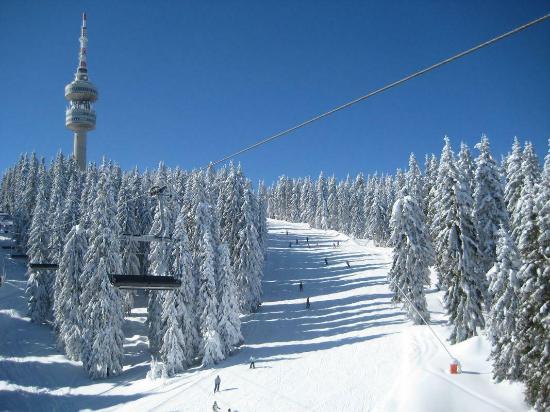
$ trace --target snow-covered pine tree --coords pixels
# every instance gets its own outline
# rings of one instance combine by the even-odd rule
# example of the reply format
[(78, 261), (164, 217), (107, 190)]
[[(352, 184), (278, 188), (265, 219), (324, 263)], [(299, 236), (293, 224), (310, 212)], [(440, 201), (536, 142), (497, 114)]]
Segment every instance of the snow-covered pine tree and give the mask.
[(32, 212), (34, 209), (36, 196), (37, 194), (39, 181), (38, 174), (39, 164), (34, 151), (28, 161), (28, 172), (25, 181), (24, 191), (21, 198), (22, 202), (18, 208), (21, 227), (20, 228), (20, 243), (22, 247), (22, 250), (26, 250), (28, 243), (29, 232), (32, 219)]
[[(58, 263), (62, 253), (66, 234), (70, 228), (64, 225), (63, 216), (66, 193), (67, 193), (67, 165), (63, 154), (59, 152), (51, 170), (52, 178), (51, 194), (50, 198), (48, 214), (48, 226), (50, 231), (49, 244), (49, 253), (48, 260), (54, 263)], [(53, 287), (52, 289), (52, 301), (53, 299)]]
[[(351, 225), (350, 206), (350, 195), (349, 191), (351, 186), (349, 174), (345, 181), (340, 182), (337, 189), (338, 199), (338, 221), (339, 225), (338, 230), (345, 234), (349, 234)], [(367, 211), (367, 208), (363, 209)]]
[(548, 184), (548, 160), (545, 164), (545, 178), (535, 186), (531, 181), (531, 174), (526, 174), (520, 198), (516, 206), (516, 212), (514, 233), (523, 260), (518, 276), (521, 283), (517, 324), (519, 340), (516, 344), (521, 355), (522, 375), (521, 379), (526, 383), (526, 397), (528, 402), (535, 405), (538, 410), (544, 410), (548, 405), (548, 398), (550, 383), (548, 373), (545, 366), (548, 362), (549, 337), (548, 332), (549, 305), (550, 295), (548, 261)]
[(521, 146), (517, 137), (514, 140), (512, 147), (512, 152), (506, 157), (506, 175), (505, 194), (504, 196), (506, 205), (510, 216), (513, 217), (516, 211), (516, 205), (521, 195), (521, 191), (523, 184), (523, 175), (521, 170), (522, 158), (522, 153)]
[(384, 180), (380, 180), (377, 184), (374, 193), (372, 204), (369, 215), (368, 226), (368, 232), (376, 246), (384, 246), (389, 238), (389, 229), (387, 221), (388, 206), (387, 205), (385, 196), (386, 188), (384, 184)]
[(489, 292), (492, 303), (488, 320), (488, 334), (492, 343), (491, 357), (493, 361), (493, 376), (497, 382), (507, 379), (516, 380), (520, 377), (521, 366), (520, 361), (520, 355), (515, 344), (518, 338), (517, 334), (516, 319), (518, 311), (520, 284), (517, 276), (521, 263), (519, 253), (505, 226), (502, 225), (498, 232), (498, 240), (496, 250), (496, 261), (494, 267), (487, 273), (490, 281)]
[(180, 320), (182, 316), (181, 293), (177, 290), (163, 292), (162, 307), (162, 322), (164, 326), (164, 333), (159, 351), (161, 359), (163, 363), (163, 375), (168, 376), (172, 376), (184, 370), (190, 360), (186, 358), (186, 339), (182, 329)]
[[(399, 194), (404, 187), (405, 187), (407, 178), (406, 174), (401, 168), (397, 168), (396, 172), (395, 173), (395, 177), (392, 184), (392, 189), (395, 193)], [(381, 176), (379, 180), (381, 181), (385, 180), (386, 176)], [(414, 162), (416, 163), (416, 158)], [(409, 161), (411, 160), (409, 157)]]
[(493, 266), (496, 256), (496, 249), (497, 233), (501, 225), (508, 226), (508, 217), (504, 201), (504, 196), (502, 183), (497, 164), (494, 160), (490, 151), (489, 140), (487, 136), (483, 135), (480, 142), (476, 146), (480, 153), (475, 162), (476, 166), (474, 181), (474, 205), (473, 214), (476, 226), (482, 257), (481, 263), (484, 274)]
[(120, 274), (122, 270), (122, 263), (119, 238), (120, 229), (117, 222), (114, 195), (107, 164), (104, 160), (99, 171), (99, 177), (92, 209), (90, 213), (89, 245), (84, 258), (84, 268), (81, 278), (81, 283), (83, 290), (81, 297), (81, 303), (83, 318), (83, 333), (81, 359), (86, 370), (92, 378), (105, 378), (119, 374), (122, 370), (123, 346), (123, 334), (122, 330), (123, 316), (122, 295), (110, 285), (109, 274)]
[(79, 209), (79, 213), (80, 219), (79, 223), (84, 229), (88, 229), (90, 227), (91, 221), (90, 222), (91, 217), (90, 213), (93, 206), (93, 199), (94, 199), (97, 182), (97, 168), (95, 164), (89, 164), (86, 170), (85, 182), (81, 194)]
[[(232, 266), (235, 264), (235, 251), (237, 235), (239, 230), (238, 223), (238, 218), (242, 203), (242, 183), (237, 174), (237, 171), (232, 163), (230, 163), (229, 170), (225, 184), (221, 189), (220, 194), (222, 201), (218, 202), (220, 217), (220, 221), (221, 241), (226, 243), (230, 249)], [(193, 203), (196, 205), (203, 200), (198, 200)]]
[(462, 171), (458, 171), (451, 160), (449, 167), (449, 177), (454, 185), (446, 204), (446, 211), (443, 222), (443, 229), (438, 235), (437, 240), (439, 247), (438, 251), (442, 254), (441, 267), (448, 276), (448, 288), (445, 294), (445, 303), (452, 328), (450, 339), (451, 343), (457, 343), (476, 335), (478, 328), (484, 328), (485, 322), (482, 312), (482, 307), (486, 287), (483, 276), (479, 271), (480, 254), (474, 225), (472, 217), (472, 200), (466, 176)]
[(315, 222), (315, 227), (324, 230), (328, 229), (328, 206), (327, 199), (328, 201), (327, 185), (325, 177), (323, 172), (321, 172), (317, 181), (317, 200)]
[(197, 291), (197, 285), (192, 272), (192, 263), (191, 248), (186, 229), (187, 209), (184, 205), (180, 210), (175, 224), (173, 236), (172, 265), (171, 272), (174, 277), (181, 279), (182, 285), (175, 296), (178, 307), (178, 317), (184, 340), (182, 344), (183, 350), (184, 367), (190, 365), (199, 348), (200, 342), (197, 327), (197, 314), (195, 311), (195, 299)]
[[(424, 221), (423, 212), (415, 197), (406, 194), (408, 189), (404, 189), (394, 204), (390, 224), (392, 231), (391, 242), (394, 246), (393, 253), (393, 263), (388, 275), (391, 290), (395, 293), (394, 299), (402, 303), (405, 310), (415, 324), (423, 324), (422, 316), (427, 322), (429, 315), (423, 287), (429, 279), (429, 267), (433, 263), (434, 253)], [(406, 294), (407, 298), (403, 297), (402, 293)]]
[(79, 360), (81, 355), (83, 317), (80, 298), (82, 292), (81, 277), (84, 266), (84, 258), (87, 247), (87, 239), (85, 231), (80, 226), (74, 225), (68, 234), (63, 253), (60, 260), (56, 278), (56, 282), (54, 306), (54, 313), (55, 329), (57, 333), (58, 346), (64, 349), (68, 358), (72, 360)]
[[(48, 237), (47, 220), (48, 202), (46, 194), (47, 187), (46, 182), (47, 176), (44, 166), (40, 165), (38, 174), (39, 184), (31, 226), (27, 252), (30, 262), (47, 262), (48, 258)], [(43, 322), (49, 319), (51, 315), (52, 303), (50, 291), (52, 282), (52, 275), (51, 271), (29, 269), (29, 276), (27, 288), (27, 293), (29, 296), (29, 313), (32, 321), (37, 322)]]
[[(149, 330), (148, 334), (150, 350), (154, 354), (158, 353), (161, 345), (164, 333), (162, 322), (162, 304), (163, 294), (155, 291), (150, 291), (148, 305), (148, 315), (147, 322)], [(156, 207), (152, 225), (149, 234), (163, 238), (170, 238), (173, 230), (173, 214), (171, 204), (168, 198), (161, 197)], [(163, 241), (155, 241), (150, 244), (150, 250), (148, 259), (149, 263), (149, 274), (153, 276), (165, 276), (169, 273), (170, 263), (170, 243)], [(165, 185), (168, 180), (168, 170), (162, 161), (159, 165), (156, 176), (155, 185), (160, 186)]]
[(223, 352), (228, 356), (233, 349), (244, 341), (241, 332), (241, 322), (239, 316), (239, 306), (237, 296), (238, 296), (236, 282), (230, 263), (228, 247), (224, 243), (218, 246), (217, 262), (218, 276), (218, 299), (219, 303), (218, 314), (218, 320), (220, 338), (223, 346)]
[(13, 222), (12, 233), (17, 246), (20, 250), (24, 250), (28, 227), (30, 222), (30, 214), (28, 210), (23, 210), (21, 205), (25, 204), (25, 191), (29, 173), (29, 159), (26, 153), (20, 157), (20, 159), (16, 167), (14, 183), (15, 189), (12, 193), (13, 201), (11, 209)]
[[(407, 193), (415, 199), (423, 209), (423, 178), (414, 153), (410, 153), (409, 160), (408, 169), (405, 175), (405, 180), (404, 184), (407, 189)], [(399, 190), (395, 192), (400, 194), (400, 188), (395, 188)]]
[(475, 166), (468, 145), (461, 141), (460, 150), (457, 162), (457, 167), (461, 172), (464, 177), (465, 182), (468, 186), (469, 192), (473, 194), (474, 188)]
[[(137, 199), (135, 199), (139, 194), (132, 193), (132, 183), (130, 175), (125, 174), (122, 178), (117, 201), (117, 220), (122, 234), (141, 235), (140, 229), (138, 211), (135, 203)], [(125, 275), (141, 275), (140, 251), (138, 242), (130, 238), (121, 238), (122, 270)], [(127, 314), (133, 306), (133, 301), (134, 293), (130, 291), (123, 292), (124, 300), (124, 309)]]
[(541, 176), (541, 172), (538, 157), (535, 152), (534, 148), (531, 142), (527, 141), (525, 144), (524, 149), (522, 155), (521, 172), (523, 176), (523, 180), (529, 178), (531, 182), (535, 185), (539, 183)]
[(531, 297), (536, 300), (535, 313), (538, 308), (534, 321), (539, 327), (533, 329), (539, 334), (534, 339), (537, 357), (533, 362), (533, 368), (529, 371), (527, 382), (528, 399), (539, 411), (550, 410), (550, 371), (547, 366), (550, 362), (550, 266), (549, 262), (550, 256), (550, 139), (549, 141), (549, 150), (545, 158), (545, 162), (541, 180), (537, 187), (537, 194), (535, 198), (538, 212), (537, 219), (537, 225), (539, 229), (538, 244), (538, 252), (533, 263), (537, 268), (538, 276), (533, 286), (534, 292)]
[(426, 218), (427, 227), (431, 227), (432, 222), (432, 218), (435, 212), (432, 208), (432, 204), (434, 203), (434, 199), (431, 197), (432, 193), (432, 188), (437, 180), (437, 160), (436, 155), (432, 154), (430, 155), (426, 155), (425, 166), (423, 190), (424, 206), (424, 211)]
[(338, 196), (336, 182), (336, 178), (333, 176), (331, 176), (328, 181), (327, 186), (328, 197), (327, 201), (328, 217), (327, 228), (334, 230), (338, 230), (340, 225), (339, 220), (339, 211)]
[(79, 215), (80, 189), (80, 184), (81, 180), (79, 171), (70, 175), (67, 194), (65, 200), (63, 207), (62, 218), (62, 224), (67, 232), (75, 225), (78, 223)]
[(185, 227), (185, 216), (186, 210), (184, 206), (177, 217), (172, 237), (173, 241), (173, 247), (171, 255), (172, 263), (170, 270), (171, 275), (181, 280), (182, 286), (176, 290), (165, 292), (162, 303), (162, 321), (164, 333), (159, 351), (163, 366), (163, 374), (170, 376), (182, 371), (192, 363), (198, 343), (198, 336), (196, 328), (196, 321), (193, 317), (193, 302), (195, 291), (195, 283), (191, 271), (191, 260), (190, 247)]
[(259, 242), (264, 256), (264, 260), (267, 253), (267, 238), (268, 234), (267, 219), (268, 210), (267, 212), (268, 197), (267, 190), (263, 181), (260, 181), (258, 185), (258, 190), (257, 194), (258, 200), (258, 221), (259, 223), (258, 228), (258, 232)]
[(218, 307), (216, 277), (215, 268), (216, 258), (216, 254), (214, 242), (211, 231), (210, 211), (209, 210), (210, 206), (201, 201), (196, 208), (195, 216), (197, 231), (198, 248), (195, 252), (199, 273), (199, 283), (197, 303), (197, 307), (199, 314), (199, 323), (201, 338), (201, 345), (198, 352), (202, 355), (202, 362), (203, 366), (210, 366), (224, 359), (223, 348), (219, 332), (218, 317)]
[(365, 236), (366, 227), (365, 229), (366, 216), (364, 208), (364, 195), (365, 183), (363, 175), (359, 172), (351, 188), (351, 199), (350, 203), (351, 211), (351, 235), (357, 238), (361, 238)]
[(315, 220), (317, 204), (317, 199), (316, 188), (309, 176), (304, 179), (302, 194), (302, 216), (301, 221), (307, 223), (311, 226), (315, 226)]
[(299, 181), (296, 181), (292, 186), (292, 190), (290, 203), (289, 220), (293, 222), (299, 222), (300, 218), (300, 212), (301, 190), (301, 185)]
[(235, 275), (239, 292), (239, 301), (240, 309), (244, 312), (252, 312), (257, 310), (261, 303), (261, 281), (263, 261), (263, 253), (258, 242), (258, 236), (256, 228), (254, 224), (254, 218), (252, 206), (252, 198), (253, 194), (248, 181), (243, 192), (243, 202), (238, 223), (240, 228), (237, 236), (236, 256), (234, 266)]
[(445, 143), (440, 157), (440, 161), (437, 174), (437, 179), (431, 190), (430, 194), (431, 228), (430, 226), (431, 237), (434, 243), (435, 257), (435, 265), (437, 269), (438, 282), (437, 286), (440, 288), (447, 288), (449, 280), (445, 258), (449, 240), (447, 236), (441, 236), (442, 231), (447, 228), (448, 212), (453, 210), (454, 202), (454, 190), (457, 177), (457, 173), (454, 157), (449, 138), (445, 136), (444, 141)]

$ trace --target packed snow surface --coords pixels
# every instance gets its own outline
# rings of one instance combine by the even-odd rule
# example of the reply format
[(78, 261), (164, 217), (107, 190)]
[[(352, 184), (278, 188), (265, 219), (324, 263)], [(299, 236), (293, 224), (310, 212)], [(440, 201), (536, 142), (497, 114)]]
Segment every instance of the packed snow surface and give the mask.
[[(391, 249), (374, 247), (367, 241), (352, 240), (336, 232), (310, 229), (308, 225), (269, 220), (269, 245), (263, 284), (263, 305), (258, 313), (242, 317), (245, 343), (235, 354), (212, 369), (195, 368), (172, 379), (151, 381), (146, 378), (150, 360), (145, 325), (145, 307), (136, 307), (125, 321), (125, 367), (121, 376), (101, 381), (91, 381), (78, 362), (70, 362), (56, 350), (54, 334), (48, 326), (31, 323), (26, 313), (25, 280), (25, 261), (10, 259), (3, 249), (7, 282), (0, 290), (0, 410), (94, 410), (98, 409), (132, 411), (211, 411), (214, 401), (225, 411), (349, 411), (517, 411), (528, 410), (522, 399), (521, 384), (493, 383), (488, 355), (491, 347), (483, 335), (449, 347), (451, 354), (462, 362), (462, 375), (449, 375), (450, 358), (426, 326), (413, 326), (398, 306), (393, 305), (386, 278), (391, 262)], [(434, 331), (445, 342), (448, 335), (440, 293), (433, 290), (427, 296)], [(217, 374), (221, 379), (221, 392), (213, 394), (214, 379)], [(249, 369), (250, 356), (256, 357), (256, 369)], [(310, 297), (311, 309), (305, 307), (306, 297)], [(0, 238), (0, 243), (7, 244), (8, 238)], [(300, 280), (304, 286), (304, 292), (299, 291)]]

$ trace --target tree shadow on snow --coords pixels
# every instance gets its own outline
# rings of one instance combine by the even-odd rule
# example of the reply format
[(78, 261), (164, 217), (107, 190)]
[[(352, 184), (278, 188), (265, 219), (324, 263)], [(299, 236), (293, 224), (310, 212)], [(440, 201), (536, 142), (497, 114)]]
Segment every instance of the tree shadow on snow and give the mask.
[(95, 395), (75, 395), (69, 394), (55, 395), (45, 392), (36, 392), (10, 391), (0, 390), (0, 407), (3, 410), (32, 411), (55, 411), (76, 410), (89, 409), (94, 410), (122, 405), (129, 402), (145, 396), (141, 394), (124, 396), (124, 395), (101, 396)]

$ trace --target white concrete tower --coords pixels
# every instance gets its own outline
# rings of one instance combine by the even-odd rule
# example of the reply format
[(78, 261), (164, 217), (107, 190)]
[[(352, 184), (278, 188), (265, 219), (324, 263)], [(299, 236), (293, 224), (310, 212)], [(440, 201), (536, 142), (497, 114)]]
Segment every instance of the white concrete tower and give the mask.
[(69, 105), (66, 110), (66, 116), (65, 121), (66, 127), (74, 132), (74, 150), (73, 154), (80, 169), (83, 170), (86, 168), (86, 144), (87, 132), (95, 129), (96, 123), (96, 114), (93, 108), (93, 103), (98, 99), (98, 92), (96, 87), (88, 80), (87, 57), (87, 29), (86, 14), (83, 12), (80, 42), (79, 64), (75, 76), (75, 80), (68, 84), (65, 88), (65, 98), (69, 101)]

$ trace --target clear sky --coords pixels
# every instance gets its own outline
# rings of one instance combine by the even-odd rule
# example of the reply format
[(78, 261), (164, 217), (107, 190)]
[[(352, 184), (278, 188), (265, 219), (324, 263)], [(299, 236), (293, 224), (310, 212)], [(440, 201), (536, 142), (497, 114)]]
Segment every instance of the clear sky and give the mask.
[[(0, 171), (14, 163), (20, 153), (34, 150), (50, 159), (60, 149), (66, 153), (72, 152), (72, 135), (64, 126), (64, 85), (72, 80), (77, 65), (81, 11), (87, 11), (89, 40), (88, 63), (91, 81), (99, 87), (97, 129), (88, 136), (88, 160), (99, 161), (104, 154), (120, 163), (125, 170), (137, 164), (141, 169), (155, 167), (161, 159), (171, 166), (200, 167), (257, 140), (370, 91), (411, 72), (549, 12), (550, 1), (287, 1), (52, 1), (0, 0), (0, 142)], [(239, 158), (248, 176), (270, 182), (282, 173), (292, 176), (317, 175), (320, 170), (343, 177), (348, 173), (391, 172), (406, 165), (411, 150), (423, 159), (425, 152), (440, 152), (444, 134), (448, 134), (457, 148), (461, 140), (473, 147), (483, 132), (489, 136), (496, 156), (508, 151), (514, 136), (533, 141), (540, 156), (544, 156), (550, 134), (550, 20), (455, 63), (360, 104)]]

